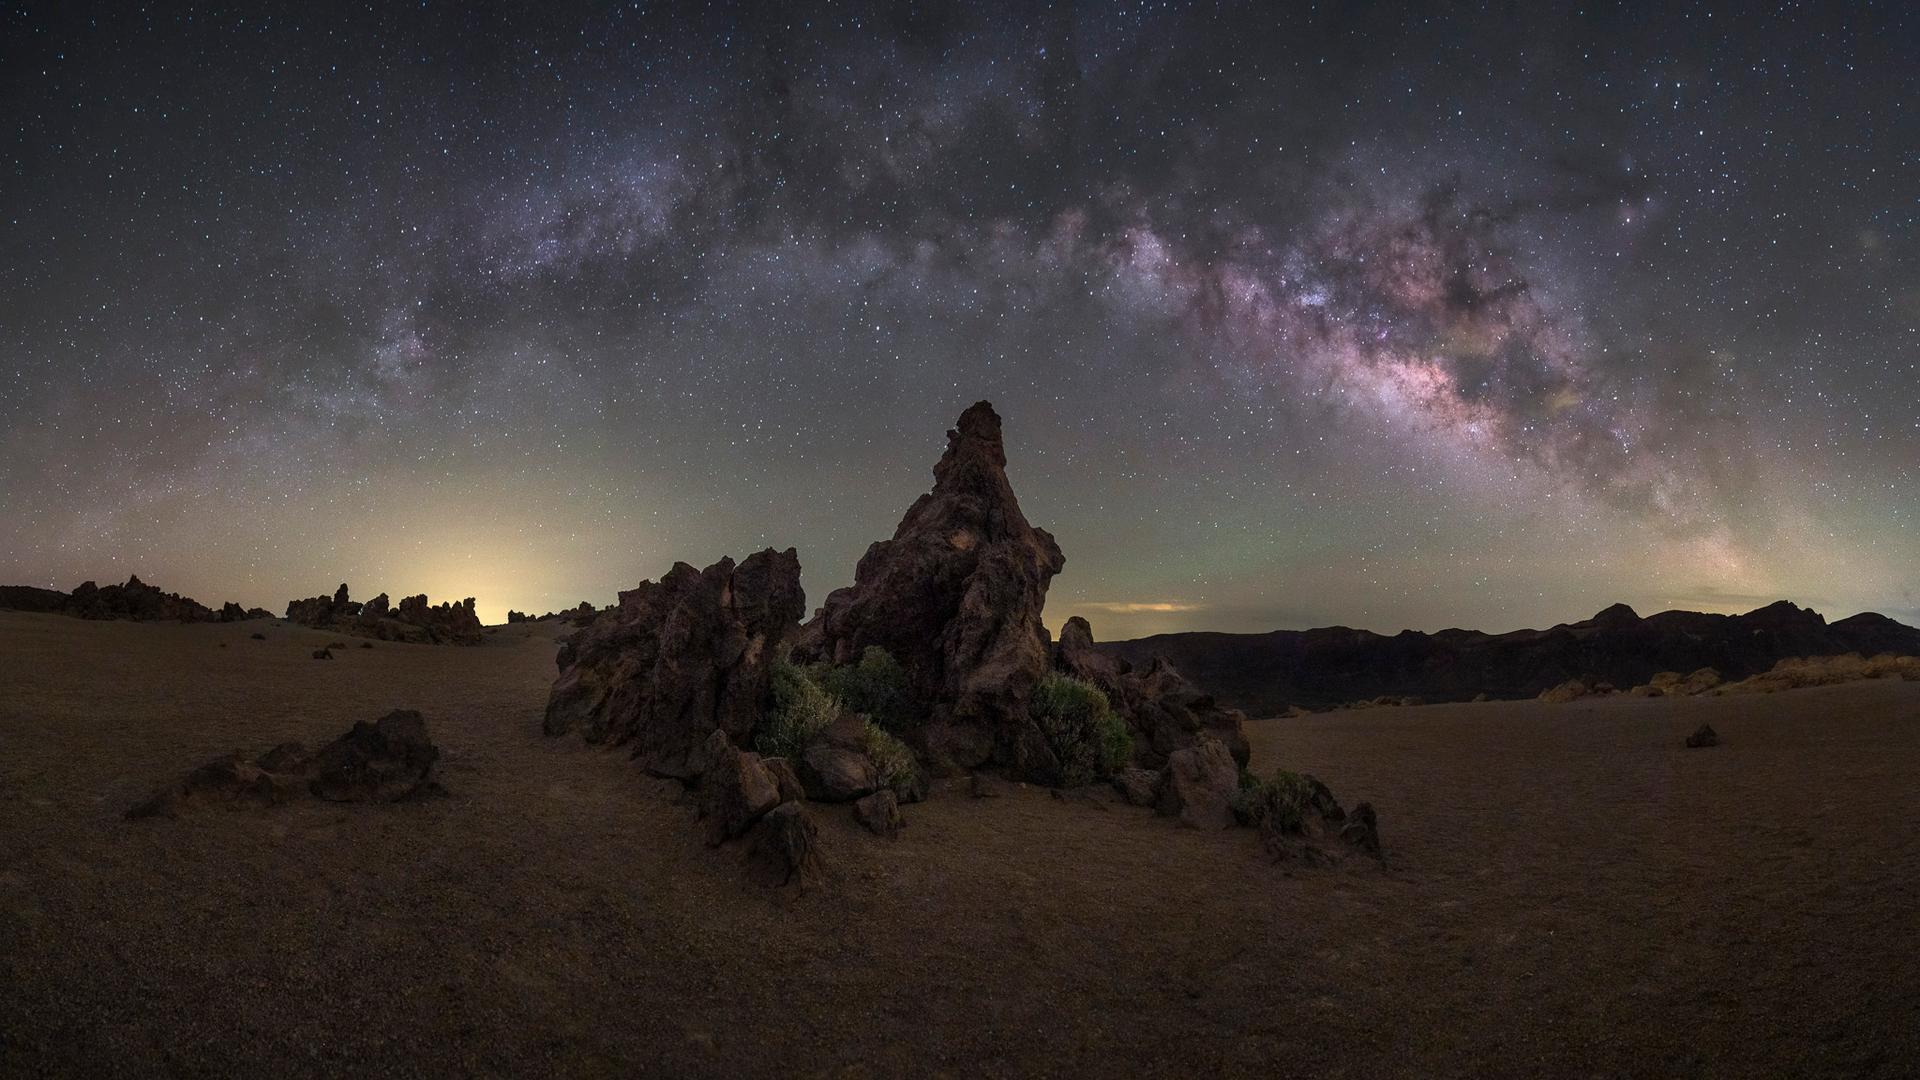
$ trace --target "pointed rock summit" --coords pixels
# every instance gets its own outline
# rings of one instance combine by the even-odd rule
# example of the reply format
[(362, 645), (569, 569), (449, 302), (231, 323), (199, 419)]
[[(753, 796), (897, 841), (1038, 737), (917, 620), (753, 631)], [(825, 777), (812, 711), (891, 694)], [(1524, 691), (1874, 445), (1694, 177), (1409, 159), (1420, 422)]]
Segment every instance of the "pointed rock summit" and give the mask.
[(931, 707), (924, 735), (926, 754), (937, 764), (971, 768), (1007, 751), (1027, 718), (1027, 701), (1049, 663), (1049, 643), (1040, 617), (1049, 583), (1065, 563), (1053, 535), (1028, 523), (1007, 478), (1001, 419), (984, 400), (968, 408), (948, 435), (948, 447), (934, 470), (934, 488), (911, 506), (891, 539), (873, 543), (857, 566), (855, 584), (832, 592), (807, 628), (800, 645), (803, 655), (845, 664), (858, 659), (869, 645), (882, 647), (906, 669), (912, 692)]

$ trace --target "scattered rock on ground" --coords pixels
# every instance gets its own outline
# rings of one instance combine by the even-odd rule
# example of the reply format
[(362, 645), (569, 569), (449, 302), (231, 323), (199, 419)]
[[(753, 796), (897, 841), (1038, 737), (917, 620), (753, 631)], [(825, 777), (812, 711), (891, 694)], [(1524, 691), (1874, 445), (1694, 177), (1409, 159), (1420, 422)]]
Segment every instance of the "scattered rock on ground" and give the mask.
[(351, 730), (316, 753), (308, 764), (310, 791), (317, 797), (332, 802), (392, 802), (421, 794), (429, 788), (432, 767), (440, 753), (429, 738), (422, 715), (415, 710), (396, 710), (374, 722), (357, 722)]
[(1144, 807), (1154, 806), (1158, 800), (1160, 775), (1150, 770), (1134, 767), (1122, 770), (1114, 776), (1112, 783), (1115, 789), (1129, 805)]
[(751, 830), (750, 859), (768, 880), (777, 885), (793, 883), (804, 885), (812, 884), (822, 875), (823, 863), (819, 848), (818, 828), (801, 802), (784, 802), (764, 814)]
[(1703, 723), (1697, 730), (1686, 738), (1685, 743), (1686, 748), (1702, 748), (1719, 746), (1719, 739), (1717, 734), (1710, 725)]
[(856, 801), (854, 805), (855, 819), (876, 835), (894, 837), (905, 824), (896, 795), (890, 790), (881, 790)]

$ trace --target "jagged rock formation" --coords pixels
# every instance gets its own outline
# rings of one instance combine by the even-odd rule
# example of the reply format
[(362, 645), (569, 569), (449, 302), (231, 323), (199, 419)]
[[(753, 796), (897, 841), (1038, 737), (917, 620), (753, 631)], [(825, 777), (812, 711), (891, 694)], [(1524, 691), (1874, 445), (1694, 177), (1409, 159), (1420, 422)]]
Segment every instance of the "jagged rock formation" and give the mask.
[(398, 709), (374, 722), (357, 722), (352, 729), (310, 757), (299, 742), (281, 743), (249, 763), (239, 751), (219, 757), (189, 772), (181, 781), (164, 786), (125, 814), (128, 818), (171, 817), (201, 805), (277, 805), (308, 795), (331, 802), (394, 802), (436, 790), (430, 774), (439, 752), (430, 739), (420, 712)]
[(912, 504), (891, 539), (874, 543), (858, 563), (854, 585), (833, 591), (799, 640), (802, 657), (851, 663), (869, 646), (883, 647), (907, 672), (912, 693), (925, 709), (927, 724), (915, 733), (920, 749), (935, 766), (975, 767), (995, 757), (1005, 762), (1027, 724), (1027, 699), (1049, 663), (1048, 643), (1040, 617), (1048, 586), (1065, 561), (1052, 535), (1027, 523), (1008, 480), (1000, 417), (982, 401), (964, 411), (934, 472), (934, 489)]
[(364, 604), (352, 601), (347, 584), (342, 583), (333, 595), (290, 601), (285, 616), (288, 620), (306, 626), (384, 640), (418, 643), (476, 645), (484, 640), (484, 629), (475, 611), (475, 599), (467, 598), (458, 604), (430, 605), (425, 594), (405, 598), (393, 609), (385, 592)]
[(1456, 629), (1427, 634), (1409, 631), (1390, 637), (1342, 627), (1260, 634), (1183, 633), (1095, 646), (1108, 655), (1142, 665), (1163, 654), (1200, 688), (1257, 716), (1279, 713), (1294, 705), (1324, 708), (1358, 700), (1416, 695), (1428, 701), (1466, 701), (1483, 692), (1493, 698), (1529, 699), (1574, 679), (1594, 688), (1606, 682), (1618, 687), (1649, 685), (1656, 674), (1710, 669), (1731, 682), (1766, 672), (1784, 658), (1863, 654), (1920, 655), (1920, 630), (1871, 612), (1828, 623), (1818, 614), (1784, 601), (1733, 617), (1673, 610), (1643, 618), (1625, 605), (1615, 605), (1582, 622), (1495, 635)]
[(621, 593), (618, 608), (567, 639), (556, 659), (561, 672), (550, 693), (544, 726), (548, 736), (578, 731), (591, 743), (631, 744), (636, 758), (653, 773), (683, 779), (699, 777), (707, 766), (703, 749), (711, 733), (721, 731), (735, 744), (748, 745), (765, 708), (779, 644), (789, 637), (806, 607), (796, 552), (767, 549), (737, 565), (727, 557), (702, 571), (680, 562), (657, 583), (648, 581)]
[(1238, 710), (1222, 707), (1186, 680), (1162, 657), (1154, 656), (1138, 671), (1128, 659), (1103, 653), (1095, 647), (1089, 623), (1075, 615), (1062, 628), (1054, 652), (1054, 667), (1101, 689), (1115, 713), (1125, 719), (1134, 736), (1134, 759), (1149, 770), (1162, 767), (1172, 753), (1195, 745), (1203, 735), (1211, 735), (1225, 745), (1238, 765), (1245, 767), (1251, 751), (1243, 730), (1245, 715)]
[(88, 619), (107, 620), (206, 622), (219, 621), (228, 622), (257, 617), (271, 617), (269, 613), (256, 609), (247, 610), (229, 601), (219, 613), (190, 598), (161, 590), (132, 575), (124, 584), (101, 586), (92, 581), (83, 582), (70, 593), (27, 586), (0, 586), (0, 608), (35, 612), (63, 614)]

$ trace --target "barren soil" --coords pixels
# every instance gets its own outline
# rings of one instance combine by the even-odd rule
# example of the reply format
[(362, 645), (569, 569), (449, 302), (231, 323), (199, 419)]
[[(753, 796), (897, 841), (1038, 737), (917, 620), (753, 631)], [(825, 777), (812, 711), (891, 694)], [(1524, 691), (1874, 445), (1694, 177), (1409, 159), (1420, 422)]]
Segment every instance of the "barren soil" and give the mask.
[[(690, 814), (619, 755), (539, 735), (557, 625), (512, 626), (478, 649), (376, 643), (309, 658), (335, 635), (272, 623), (154, 626), (0, 612), (0, 1075), (733, 1075), (1907, 1076), (1920, 1063), (1920, 683), (1870, 682), (1748, 697), (1385, 708), (1252, 723), (1255, 767), (1313, 771), (1349, 804), (1370, 799), (1379, 810), (1387, 862), (1317, 870), (1268, 862), (1251, 830), (1203, 835), (1097, 796), (1007, 786), (992, 800), (944, 783), (891, 843), (858, 831), (845, 807), (816, 807), (834, 878), (804, 895), (750, 885), (737, 849), (706, 850)], [(396, 707), (420, 708), (441, 748), (446, 797), (389, 806), (290, 805), (127, 823), (120, 814), (153, 788), (216, 754), (300, 739), (313, 746)], [(1691, 752), (1680, 741), (1704, 719), (1725, 745)]]

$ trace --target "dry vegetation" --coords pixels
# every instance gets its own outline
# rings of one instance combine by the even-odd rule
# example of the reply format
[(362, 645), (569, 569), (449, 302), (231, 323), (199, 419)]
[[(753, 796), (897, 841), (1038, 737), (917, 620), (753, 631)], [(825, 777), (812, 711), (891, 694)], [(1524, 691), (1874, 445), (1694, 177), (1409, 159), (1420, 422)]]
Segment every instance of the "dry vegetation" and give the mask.
[[(1009, 786), (994, 800), (942, 783), (896, 842), (872, 838), (834, 808), (819, 814), (835, 877), (805, 895), (751, 885), (732, 852), (706, 850), (689, 816), (618, 754), (539, 736), (557, 624), (514, 625), (475, 649), (388, 644), (309, 659), (329, 635), (275, 624), (137, 625), (0, 612), (0, 1073), (337, 1075), (343, 1072), (654, 1075), (1908, 1075), (1920, 1055), (1920, 705), (1920, 682), (1868, 681), (1770, 695), (1368, 709), (1249, 724), (1256, 770), (1299, 769), (1380, 808), (1388, 862), (1316, 871), (1267, 863), (1251, 829), (1200, 834), (1111, 801)], [(446, 798), (387, 806), (292, 805), (131, 824), (119, 816), (158, 783), (215, 754), (296, 737), (314, 745), (398, 706), (422, 709), (442, 750)], [(1681, 736), (1709, 721), (1725, 745), (1688, 752)]]

